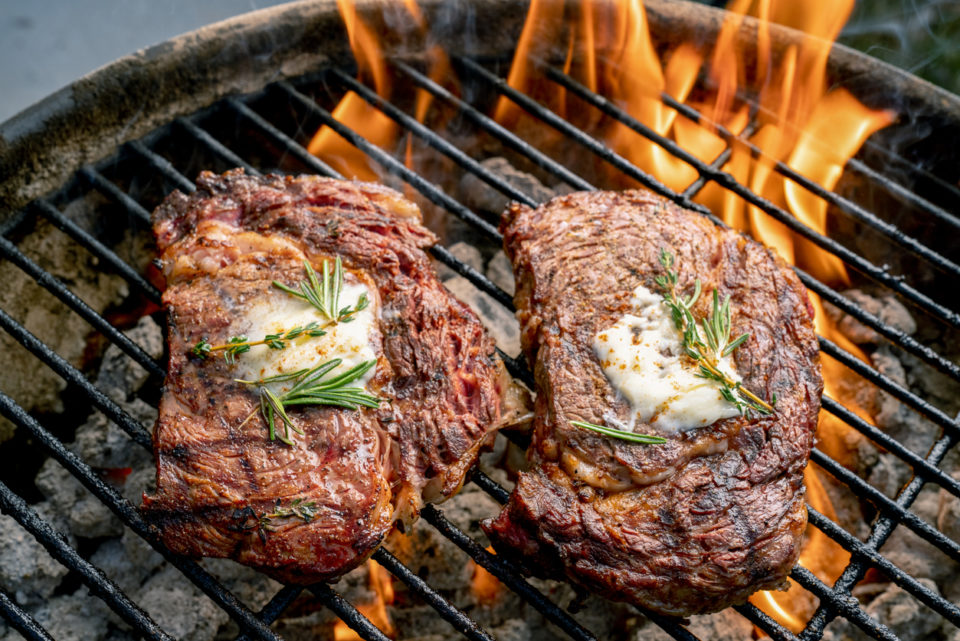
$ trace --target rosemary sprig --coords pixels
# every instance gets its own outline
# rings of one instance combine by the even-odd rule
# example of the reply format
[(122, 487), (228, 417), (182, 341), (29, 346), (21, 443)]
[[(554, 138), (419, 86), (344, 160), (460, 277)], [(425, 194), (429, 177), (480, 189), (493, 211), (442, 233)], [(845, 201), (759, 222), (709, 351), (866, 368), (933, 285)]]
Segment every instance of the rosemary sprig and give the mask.
[[(382, 399), (368, 393), (361, 387), (347, 387), (359, 379), (376, 364), (376, 360), (365, 361), (338, 375), (326, 378), (328, 374), (342, 363), (342, 359), (332, 359), (316, 367), (254, 380), (235, 379), (240, 383), (258, 386), (259, 408), (244, 420), (244, 424), (259, 411), (267, 422), (270, 441), (279, 440), (288, 445), (294, 445), (290, 433), (305, 434), (290, 418), (287, 412), (287, 408), (305, 405), (329, 405), (355, 410), (361, 407), (378, 408)], [(269, 383), (293, 381), (293, 388), (278, 394), (267, 388)], [(277, 427), (278, 419), (283, 429), (281, 434)]]
[(731, 354), (749, 338), (749, 332), (730, 340), (730, 299), (727, 295), (721, 304), (717, 290), (713, 290), (712, 311), (698, 326), (691, 309), (698, 299), (702, 289), (700, 279), (695, 280), (694, 293), (685, 299), (677, 294), (678, 274), (673, 269), (675, 257), (665, 249), (661, 248), (658, 260), (666, 273), (654, 279), (660, 288), (664, 303), (670, 311), (674, 324), (683, 337), (682, 343), (685, 353), (699, 365), (698, 376), (719, 383), (721, 396), (736, 407), (741, 415), (748, 416), (752, 412), (767, 415), (774, 413), (773, 406), (742, 386), (740, 382), (732, 379), (719, 369), (719, 360)]
[(304, 326), (299, 326), (273, 334), (268, 334), (262, 340), (252, 341), (245, 335), (232, 336), (223, 344), (213, 345), (204, 337), (190, 350), (194, 355), (203, 358), (216, 351), (224, 351), (224, 359), (229, 364), (234, 364), (238, 355), (248, 352), (253, 346), (264, 345), (271, 349), (281, 350), (287, 347), (288, 342), (305, 335), (311, 337), (318, 337), (327, 335), (323, 328), (330, 324), (321, 326), (318, 322), (314, 321)]
[(312, 305), (333, 323), (344, 322), (351, 322), (355, 317), (356, 313), (366, 308), (370, 304), (365, 293), (360, 295), (357, 302), (354, 306), (339, 307), (339, 298), (344, 285), (344, 280), (341, 257), (336, 256), (332, 270), (328, 260), (323, 260), (321, 278), (307, 260), (303, 262), (308, 278), (298, 284), (299, 291), (277, 281), (273, 281), (273, 285), (291, 295), (305, 300)]
[(635, 443), (646, 444), (663, 444), (667, 442), (666, 438), (644, 434), (640, 434), (580, 421), (570, 421), (572, 425), (597, 432), (604, 435)]
[(262, 541), (266, 541), (267, 533), (275, 529), (272, 522), (277, 519), (298, 517), (306, 523), (311, 522), (317, 515), (316, 505), (315, 501), (308, 501), (303, 498), (296, 498), (291, 501), (288, 506), (283, 506), (281, 499), (277, 499), (272, 512), (257, 514), (250, 506), (234, 511), (233, 518), (240, 523), (232, 528), (236, 531), (247, 531), (255, 529)]

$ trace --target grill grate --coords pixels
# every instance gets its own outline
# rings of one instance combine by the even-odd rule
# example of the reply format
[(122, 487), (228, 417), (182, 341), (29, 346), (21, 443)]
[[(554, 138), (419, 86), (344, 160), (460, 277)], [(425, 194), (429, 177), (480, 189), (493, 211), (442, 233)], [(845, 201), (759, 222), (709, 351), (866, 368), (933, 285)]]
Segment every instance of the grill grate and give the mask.
[[(388, 172), (487, 239), (499, 243), (501, 237), (495, 226), (394, 157), (337, 121), (329, 111), (304, 92), (319, 81), (316, 76), (271, 85), (256, 95), (228, 98), (200, 113), (176, 120), (139, 141), (128, 143), (112, 159), (81, 169), (57, 194), (36, 201), (16, 217), (5, 235), (36, 216), (45, 218), (121, 277), (146, 300), (158, 304), (160, 295), (153, 285), (101, 241), (68, 218), (58, 207), (77, 195), (97, 192), (136, 226), (147, 226), (152, 201), (144, 188), (123, 188), (105, 175), (124, 162), (134, 164), (133, 176), (157, 174), (168, 188), (194, 191), (193, 184), (185, 175), (194, 159), (167, 158), (158, 150), (174, 135), (184, 136), (225, 168), (238, 166), (253, 174), (291, 159), (308, 171), (339, 178), (338, 172), (311, 154), (257, 105), (273, 102), (305, 119), (329, 126)], [(862, 542), (811, 506), (808, 521), (851, 554), (851, 562), (832, 588), (799, 565), (790, 577), (819, 599), (820, 605), (799, 638), (750, 603), (734, 609), (775, 640), (819, 639), (835, 616), (843, 616), (874, 639), (897, 639), (890, 629), (867, 614), (850, 592), (868, 568), (875, 567), (918, 600), (960, 629), (960, 609), (887, 560), (878, 550), (900, 524), (959, 562), (960, 546), (908, 510), (926, 483), (933, 483), (960, 498), (960, 483), (938, 467), (960, 435), (958, 420), (822, 336), (821, 351), (942, 428), (942, 435), (925, 457), (917, 454), (830, 397), (824, 397), (823, 408), (913, 469), (915, 475), (892, 500), (817, 449), (811, 460), (878, 510), (868, 538)], [(545, 76), (694, 167), (701, 177), (683, 193), (676, 193), (558, 115), (506, 85), (502, 78), (472, 59), (456, 59), (459, 74), (507, 98), (601, 160), (674, 202), (720, 221), (691, 199), (710, 181), (720, 184), (855, 269), (948, 325), (960, 328), (960, 315), (881, 266), (877, 266), (833, 239), (823, 236), (736, 181), (721, 169), (730, 155), (730, 147), (711, 164), (704, 163), (555, 68), (544, 67)], [(269, 626), (303, 593), (300, 587), (283, 587), (256, 615), (194, 561), (172, 555), (133, 506), (108, 485), (49, 430), (0, 391), (0, 412), (33, 437), (45, 450), (239, 624), (242, 639), (279, 639)], [(170, 638), (110, 580), (81, 557), (10, 488), (0, 483), (0, 505), (145, 639)], [(573, 640), (596, 640), (573, 616), (526, 580), (512, 563), (489, 552), (445, 517), (442, 508), (428, 505), (421, 517)], [(418, 140), (507, 197), (534, 206), (535, 202), (450, 142), (339, 69), (331, 67), (319, 75), (325, 85), (354, 92)], [(540, 169), (577, 189), (594, 190), (595, 186), (407, 64), (396, 59), (393, 69), (460, 115), (468, 123)], [(143, 447), (150, 449), (149, 433), (76, 369), (1, 308), (0, 326)], [(25, 272), (160, 381), (163, 367), (7, 238), (0, 235), (0, 255)], [(832, 203), (836, 208), (947, 275), (960, 276), (959, 266), (850, 200), (822, 189), (779, 162), (773, 170)], [(797, 272), (806, 286), (901, 349), (960, 382), (960, 367), (930, 347), (888, 324), (801, 270)], [(372, 557), (467, 638), (485, 640), (494, 638), (383, 547)], [(848, 166), (954, 231), (960, 227), (957, 217), (854, 159)], [(366, 640), (383, 640), (387, 637), (332, 587), (318, 584), (308, 590)], [(431, 254), (512, 312), (512, 297), (439, 244)], [(50, 639), (42, 627), (0, 590), (0, 614), (28, 639)], [(255, 132), (262, 151), (246, 154), (238, 136), (218, 136), (206, 129), (211, 118), (235, 118)], [(477, 469), (470, 480), (501, 504), (506, 501), (507, 492)], [(696, 638), (677, 620), (645, 613), (675, 639)], [(532, 376), (524, 364), (502, 353), (510, 372), (530, 384)], [(665, 103), (698, 123), (703, 118), (695, 110), (664, 95)], [(719, 126), (716, 131), (729, 143), (751, 144)]]

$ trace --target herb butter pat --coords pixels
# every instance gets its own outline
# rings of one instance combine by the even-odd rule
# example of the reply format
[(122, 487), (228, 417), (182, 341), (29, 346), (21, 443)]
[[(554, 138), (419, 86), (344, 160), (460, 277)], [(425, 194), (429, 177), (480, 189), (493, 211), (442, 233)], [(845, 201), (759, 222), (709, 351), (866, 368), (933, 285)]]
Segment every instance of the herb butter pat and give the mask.
[[(312, 368), (332, 359), (341, 359), (342, 363), (333, 373), (338, 374), (365, 361), (378, 358), (371, 343), (372, 334), (376, 331), (376, 305), (372, 303), (364, 309), (352, 315), (353, 320), (334, 324), (307, 302), (275, 290), (267, 296), (255, 302), (234, 327), (247, 336), (258, 337), (283, 332), (292, 327), (303, 327), (315, 321), (327, 334), (316, 338), (304, 335), (294, 339), (282, 350), (271, 349), (265, 345), (255, 345), (237, 361), (236, 378), (255, 380)], [(340, 296), (341, 304), (354, 304), (364, 294), (372, 301), (368, 288), (362, 283), (343, 284)], [(375, 374), (375, 368), (371, 368), (357, 383), (363, 386)], [(291, 387), (291, 382), (273, 385), (273, 391), (279, 392)]]
[[(641, 285), (635, 289), (631, 300), (632, 310), (619, 319), (614, 325), (599, 332), (594, 339), (593, 347), (605, 374), (614, 388), (632, 407), (632, 418), (629, 425), (617, 427), (633, 431), (637, 423), (650, 425), (662, 432), (672, 433), (707, 426), (720, 419), (739, 416), (738, 407), (723, 399), (718, 382), (698, 377), (698, 366), (684, 353), (681, 334), (676, 328), (662, 297)], [(717, 368), (734, 382), (741, 382), (730, 355), (718, 359)]]

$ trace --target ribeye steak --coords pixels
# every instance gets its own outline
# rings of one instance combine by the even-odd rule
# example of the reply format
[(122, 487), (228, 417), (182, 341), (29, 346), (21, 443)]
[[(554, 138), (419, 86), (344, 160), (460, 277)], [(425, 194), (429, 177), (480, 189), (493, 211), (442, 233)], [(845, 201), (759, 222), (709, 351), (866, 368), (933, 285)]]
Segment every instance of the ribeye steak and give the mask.
[[(481, 449), (507, 415), (503, 400), (511, 383), (477, 317), (441, 286), (424, 250), (436, 239), (422, 224), (419, 209), (390, 188), (315, 177), (249, 176), (238, 170), (219, 176), (204, 171), (193, 194), (172, 193), (154, 213), (154, 229), (167, 283), (163, 298), (168, 317), (169, 366), (154, 437), (157, 472), (157, 494), (144, 498), (144, 508), (171, 548), (182, 554), (233, 558), (287, 582), (308, 583), (335, 578), (366, 559), (397, 520), (410, 524), (425, 501), (440, 501), (456, 492)], [(377, 365), (365, 389), (385, 400), (378, 409), (308, 406), (289, 408), (290, 417), (306, 434), (291, 434), (293, 445), (270, 439), (255, 387), (234, 380), (251, 376), (248, 364), (273, 355), (264, 345), (236, 356), (232, 364), (216, 351), (201, 359), (190, 351), (203, 338), (212, 346), (251, 332), (251, 322), (270, 323), (269, 311), (295, 309), (302, 319), (312, 308), (272, 284), (274, 280), (295, 288), (305, 277), (304, 259), (318, 272), (339, 257), (344, 265), (344, 289), (367, 287), (373, 330), (354, 350), (368, 350)], [(300, 337), (277, 357), (296, 349), (313, 349), (317, 364), (324, 359), (325, 337)]]
[[(535, 574), (567, 579), (613, 599), (631, 602), (670, 616), (712, 612), (743, 601), (755, 590), (781, 587), (796, 560), (806, 521), (803, 474), (813, 442), (822, 388), (818, 350), (807, 293), (785, 262), (757, 243), (644, 191), (581, 193), (561, 196), (535, 209), (513, 204), (500, 224), (517, 281), (516, 300), (524, 350), (534, 370), (538, 396), (528, 465), (500, 516), (484, 524), (498, 552), (514, 557)], [(725, 418), (703, 428), (660, 434), (668, 439), (664, 445), (636, 445), (573, 426), (571, 420), (607, 425), (612, 417), (629, 424), (630, 407), (612, 387), (592, 349), (593, 338), (626, 312), (634, 289), (641, 285), (657, 292), (655, 277), (664, 273), (658, 259), (661, 248), (675, 256), (681, 293), (690, 294), (698, 277), (705, 291), (731, 297), (732, 337), (748, 331), (751, 338), (734, 352), (736, 367), (746, 387), (766, 399), (777, 397), (775, 415)], [(697, 319), (709, 314), (710, 296), (703, 295), (693, 310)], [(636, 431), (658, 435), (653, 425), (637, 425)]]

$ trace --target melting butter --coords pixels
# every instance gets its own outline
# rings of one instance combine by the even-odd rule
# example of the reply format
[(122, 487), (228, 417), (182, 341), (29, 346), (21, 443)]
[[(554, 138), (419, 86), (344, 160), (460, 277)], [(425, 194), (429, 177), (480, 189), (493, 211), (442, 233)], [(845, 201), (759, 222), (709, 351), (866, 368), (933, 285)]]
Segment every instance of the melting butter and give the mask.
[[(720, 419), (738, 416), (738, 410), (721, 396), (719, 383), (698, 377), (696, 365), (683, 353), (682, 339), (661, 296), (641, 285), (635, 289), (631, 300), (632, 310), (619, 319), (613, 326), (599, 332), (595, 337), (593, 347), (605, 374), (616, 391), (632, 406), (632, 416), (628, 426), (616, 425), (621, 429), (633, 430), (636, 423), (648, 424), (663, 432), (673, 433), (709, 425)], [(729, 356), (720, 360), (718, 368), (735, 381), (741, 381)]]
[[(324, 327), (325, 336), (311, 337), (305, 334), (291, 341), (281, 350), (272, 349), (264, 345), (253, 346), (250, 351), (238, 356), (236, 363), (236, 378), (255, 380), (312, 368), (337, 357), (343, 361), (332, 374), (340, 373), (360, 363), (377, 358), (371, 340), (376, 330), (377, 300), (363, 283), (345, 283), (340, 295), (340, 307), (354, 306), (362, 294), (366, 294), (370, 304), (363, 310), (353, 315), (354, 321)], [(306, 301), (276, 289), (253, 302), (233, 324), (234, 334), (244, 334), (252, 341), (260, 340), (267, 335), (280, 333), (315, 322), (322, 327), (329, 322), (324, 315)], [(364, 386), (375, 373), (375, 366), (353, 385)], [(293, 385), (289, 382), (275, 383), (275, 392), (285, 391)]]

